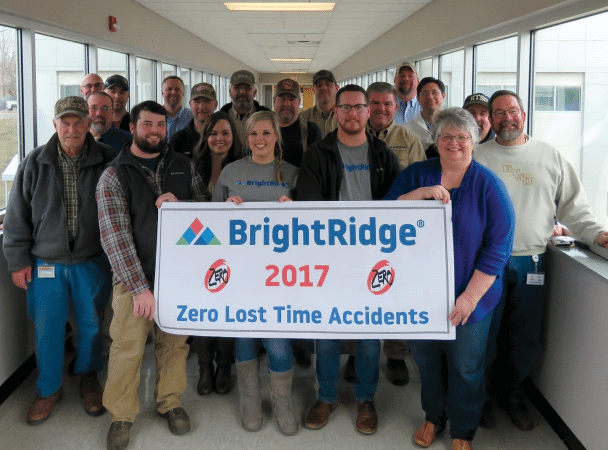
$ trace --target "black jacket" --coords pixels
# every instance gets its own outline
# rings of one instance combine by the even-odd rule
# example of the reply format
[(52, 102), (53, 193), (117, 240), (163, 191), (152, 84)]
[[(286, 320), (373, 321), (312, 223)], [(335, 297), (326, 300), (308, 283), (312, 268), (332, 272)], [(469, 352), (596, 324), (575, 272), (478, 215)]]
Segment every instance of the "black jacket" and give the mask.
[[(261, 111), (270, 111), (272, 110), (268, 108), (259, 104), (260, 103), (255, 100), (253, 101), (254, 105), (254, 108), (256, 112)], [(229, 113), (230, 110), (232, 106), (232, 102), (230, 102), (223, 106), (220, 110), (222, 112)]]
[[(315, 143), (304, 153), (296, 184), (295, 199), (302, 201), (338, 201), (343, 177), (342, 160), (338, 149), (336, 128), (323, 139)], [(400, 165), (397, 155), (385, 145), (383, 141), (366, 132), (369, 146), (370, 181), (373, 200), (378, 200), (383, 198), (391, 186), (393, 181), (400, 171)]]
[(184, 129), (178, 131), (171, 137), (170, 144), (177, 153), (180, 153), (192, 160), (193, 158), (193, 151), (201, 138), (201, 134), (196, 129), (194, 125), (194, 119), (192, 119)]

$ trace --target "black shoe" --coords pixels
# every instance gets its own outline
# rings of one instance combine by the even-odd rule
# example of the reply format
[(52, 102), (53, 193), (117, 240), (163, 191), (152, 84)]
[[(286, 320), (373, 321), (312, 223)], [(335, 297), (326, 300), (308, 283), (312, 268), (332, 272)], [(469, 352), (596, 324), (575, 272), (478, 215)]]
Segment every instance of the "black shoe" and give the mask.
[(308, 349), (305, 344), (299, 343), (294, 345), (293, 346), (293, 355), (297, 364), (301, 367), (306, 368), (310, 367), (312, 363), (311, 355)]
[(232, 387), (231, 372), (231, 363), (226, 365), (218, 365), (215, 374), (215, 392), (219, 394), (226, 394), (230, 392)]
[(387, 359), (388, 377), (389, 381), (393, 384), (399, 386), (406, 385), (409, 381), (409, 372), (406, 364), (404, 360), (396, 359)]
[(205, 395), (209, 394), (213, 391), (214, 371), (213, 362), (205, 365), (201, 366), (199, 370), (200, 376), (199, 380), (197, 384), (197, 390), (199, 395)]
[(496, 420), (493, 409), (493, 404), (492, 400), (486, 400), (483, 407), (482, 412), (479, 423), (479, 426), (486, 429), (493, 429), (496, 425)]
[(355, 356), (351, 355), (349, 355), (345, 368), (344, 373), (344, 379), (349, 382), (353, 382), (356, 380), (355, 361)]
[(181, 435), (185, 434), (191, 430), (191, 425), (189, 417), (185, 411), (182, 407), (177, 407), (171, 409), (163, 414), (159, 413), (162, 417), (168, 421), (168, 427), (172, 434), (177, 435)]
[(521, 430), (526, 431), (532, 430), (534, 426), (533, 421), (530, 415), (526, 404), (524, 400), (515, 403), (507, 402), (503, 405), (504, 408), (511, 420), (514, 425)]

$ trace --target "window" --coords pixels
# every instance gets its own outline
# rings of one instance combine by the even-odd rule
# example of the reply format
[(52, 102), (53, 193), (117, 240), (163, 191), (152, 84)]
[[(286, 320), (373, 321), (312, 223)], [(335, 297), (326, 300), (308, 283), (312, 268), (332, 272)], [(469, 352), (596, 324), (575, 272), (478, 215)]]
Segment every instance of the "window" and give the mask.
[(105, 80), (111, 75), (118, 74), (123, 76), (128, 79), (128, 59), (126, 54), (100, 48), (98, 50), (98, 69), (97, 73)]
[(162, 63), (162, 79), (161, 81), (165, 79), (167, 76), (176, 75), (177, 71), (177, 69), (175, 65), (165, 64), (167, 63)]
[(432, 76), (433, 75), (432, 68), (432, 58), (427, 58), (420, 61), (416, 62), (416, 66), (419, 80), (423, 78)]
[(466, 95), (474, 93), (482, 93), (489, 97), (496, 91), (505, 89), (516, 92), (517, 62), (517, 37), (508, 38), (479, 45), (474, 47), (474, 64), (475, 68), (474, 72), (475, 86), (474, 92), (467, 92)]
[(54, 106), (57, 100), (67, 95), (80, 95), (80, 83), (85, 74), (85, 45), (40, 34), (35, 34), (36, 60), (36, 98), (37, 132), (38, 144), (46, 143), (55, 132), (53, 125), (53, 116)]
[(17, 38), (17, 29), (0, 26), (0, 170), (2, 174), (2, 182), (0, 186), (0, 208), (5, 208), (19, 161), (19, 102), (17, 62), (18, 57)]
[(190, 98), (190, 89), (191, 91), (190, 79), (191, 69), (181, 68), (180, 74), (180, 78), (183, 80), (184, 84), (184, 95), (182, 103), (185, 106), (187, 106)]
[(536, 138), (550, 143), (559, 149), (560, 153), (572, 164), (583, 182), (589, 203), (598, 219), (604, 226), (608, 226), (608, 170), (608, 153), (606, 149), (606, 138), (608, 134), (608, 79), (606, 75), (608, 71), (608, 29), (608, 12), (595, 15), (539, 30), (533, 33), (534, 56), (533, 67), (534, 78), (531, 126), (531, 134)]
[[(148, 59), (137, 57), (136, 60), (136, 75), (137, 103), (147, 100), (156, 100), (155, 89), (155, 62)], [(133, 98), (132, 102), (136, 102)], [(131, 96), (134, 94), (131, 91)]]
[(450, 106), (462, 106), (464, 99), (464, 49), (454, 52), (439, 56), (440, 80), (446, 85), (446, 98), (443, 105), (443, 109)]

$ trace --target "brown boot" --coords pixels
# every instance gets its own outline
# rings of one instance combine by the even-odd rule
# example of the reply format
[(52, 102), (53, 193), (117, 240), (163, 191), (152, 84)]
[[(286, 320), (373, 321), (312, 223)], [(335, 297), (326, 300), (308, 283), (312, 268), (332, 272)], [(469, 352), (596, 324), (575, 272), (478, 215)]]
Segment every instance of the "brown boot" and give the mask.
[(103, 390), (98, 380), (96, 372), (90, 371), (81, 375), (80, 380), (80, 393), (83, 401), (85, 412), (89, 415), (94, 417), (102, 415), (106, 410), (102, 403)]
[(248, 431), (256, 431), (260, 429), (262, 425), (262, 416), (260, 390), (259, 375), (259, 361), (256, 357), (256, 359), (244, 362), (236, 362), (237, 372), (237, 380), (239, 395), (239, 406), (242, 426)]
[(291, 387), (293, 376), (293, 368), (286, 372), (278, 372), (270, 371), (271, 399), (274, 414), (276, 418), (279, 430), (283, 435), (290, 436), (297, 432), (299, 424), (292, 409), (291, 402)]
[(52, 412), (54, 405), (61, 400), (63, 392), (61, 386), (56, 392), (46, 397), (41, 397), (37, 395), (29, 410), (27, 418), (28, 424), (33, 425), (41, 424), (49, 418)]

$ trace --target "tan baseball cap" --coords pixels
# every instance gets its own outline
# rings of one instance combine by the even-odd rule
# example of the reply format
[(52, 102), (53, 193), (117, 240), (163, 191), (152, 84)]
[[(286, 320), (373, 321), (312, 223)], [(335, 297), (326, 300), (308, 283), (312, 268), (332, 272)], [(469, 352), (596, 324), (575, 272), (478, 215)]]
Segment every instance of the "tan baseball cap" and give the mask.
[(242, 84), (246, 84), (250, 86), (255, 86), (255, 78), (253, 74), (249, 71), (245, 70), (240, 70), (233, 73), (230, 80), (230, 84), (233, 85)]
[(82, 118), (89, 116), (88, 103), (84, 98), (76, 96), (68, 96), (58, 100), (55, 105), (54, 110), (54, 118), (57, 119), (67, 114), (72, 114), (77, 115)]
[(193, 86), (191, 90), (190, 99), (192, 100), (196, 98), (201, 97), (206, 98), (210, 100), (217, 100), (216, 92), (214, 88), (211, 84), (205, 83), (198, 83)]

